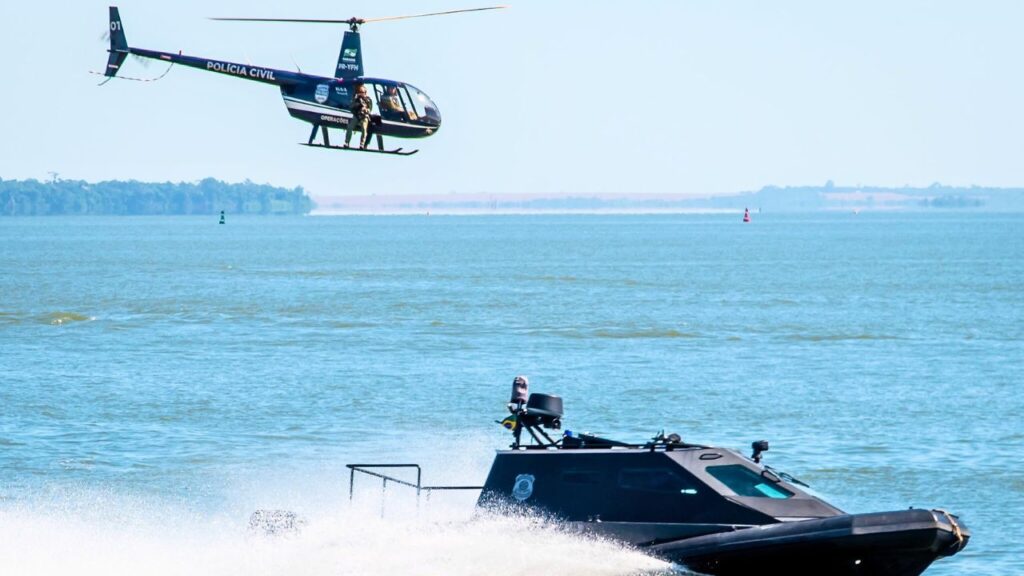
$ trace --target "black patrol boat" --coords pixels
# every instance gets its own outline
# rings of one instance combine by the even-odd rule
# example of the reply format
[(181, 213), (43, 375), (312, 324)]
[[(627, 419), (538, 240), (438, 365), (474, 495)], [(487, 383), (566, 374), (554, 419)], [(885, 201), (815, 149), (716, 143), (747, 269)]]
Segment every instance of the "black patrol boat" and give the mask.
[(769, 443), (755, 441), (750, 458), (733, 450), (683, 442), (678, 435), (661, 433), (645, 444), (633, 444), (567, 431), (552, 438), (551, 430), (560, 430), (564, 406), (560, 397), (536, 393), (528, 395), (525, 377), (515, 379), (509, 416), (503, 423), (515, 435), (511, 448), (497, 452), (477, 506), (509, 506), (538, 510), (583, 530), (623, 541), (698, 572), (715, 575), (796, 574), (911, 576), (922, 574), (935, 559), (956, 554), (966, 546), (971, 534), (958, 517), (942, 510), (910, 509), (890, 512), (849, 514), (813, 495), (804, 483), (761, 462)]

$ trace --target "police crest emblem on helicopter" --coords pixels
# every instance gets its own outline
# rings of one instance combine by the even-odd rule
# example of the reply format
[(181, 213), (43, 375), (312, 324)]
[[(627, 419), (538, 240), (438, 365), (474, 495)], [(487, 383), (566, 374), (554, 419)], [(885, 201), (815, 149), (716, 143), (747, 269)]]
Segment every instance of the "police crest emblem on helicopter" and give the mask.
[(512, 494), (514, 498), (521, 502), (526, 500), (532, 495), (535, 478), (533, 475), (527, 474), (521, 474), (516, 477), (513, 487)]
[(314, 96), (316, 101), (321, 104), (325, 103), (328, 99), (329, 89), (326, 84), (320, 84), (316, 87)]

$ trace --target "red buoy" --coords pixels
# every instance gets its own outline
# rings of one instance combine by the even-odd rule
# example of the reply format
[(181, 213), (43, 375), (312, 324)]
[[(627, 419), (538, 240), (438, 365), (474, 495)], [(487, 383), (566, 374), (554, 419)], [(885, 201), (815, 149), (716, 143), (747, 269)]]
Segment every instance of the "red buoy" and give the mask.
[(743, 219), (744, 224), (745, 223), (749, 223), (751, 220), (748, 208), (745, 208)]

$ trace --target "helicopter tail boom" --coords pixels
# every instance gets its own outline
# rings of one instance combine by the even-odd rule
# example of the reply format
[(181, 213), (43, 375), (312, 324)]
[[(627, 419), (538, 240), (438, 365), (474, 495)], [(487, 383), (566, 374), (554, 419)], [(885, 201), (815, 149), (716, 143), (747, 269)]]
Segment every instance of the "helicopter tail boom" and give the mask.
[(118, 7), (112, 5), (109, 9), (109, 38), (110, 44), (108, 62), (103, 74), (109, 78), (115, 77), (128, 55), (157, 60), (229, 75), (279, 86), (292, 86), (300, 84), (309, 79), (320, 79), (320, 77), (312, 76), (281, 70), (185, 55), (180, 52), (176, 53), (158, 51), (128, 46)]
[(117, 6), (111, 6), (109, 9), (109, 38), (110, 42), (108, 62), (104, 72), (104, 76), (111, 77), (116, 75), (124, 61), (130, 52)]
[(322, 77), (263, 67), (186, 55), (179, 53), (173, 53), (137, 48), (129, 48), (129, 52), (133, 55), (145, 58), (154, 59), (253, 81), (280, 86), (292, 86), (300, 84), (310, 79), (316, 80)]

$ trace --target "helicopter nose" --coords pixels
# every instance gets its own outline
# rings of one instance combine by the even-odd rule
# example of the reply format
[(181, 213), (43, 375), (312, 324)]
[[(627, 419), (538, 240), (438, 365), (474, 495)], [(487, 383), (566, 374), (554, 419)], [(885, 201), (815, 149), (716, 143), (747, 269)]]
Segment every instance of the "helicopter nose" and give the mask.
[(440, 115), (435, 109), (428, 115), (420, 116), (419, 121), (420, 125), (424, 127), (426, 136), (435, 134), (439, 130), (442, 123)]
[(442, 122), (442, 117), (438, 108), (431, 102), (430, 106), (426, 106), (420, 118), (424, 123), (432, 126), (439, 127)]

